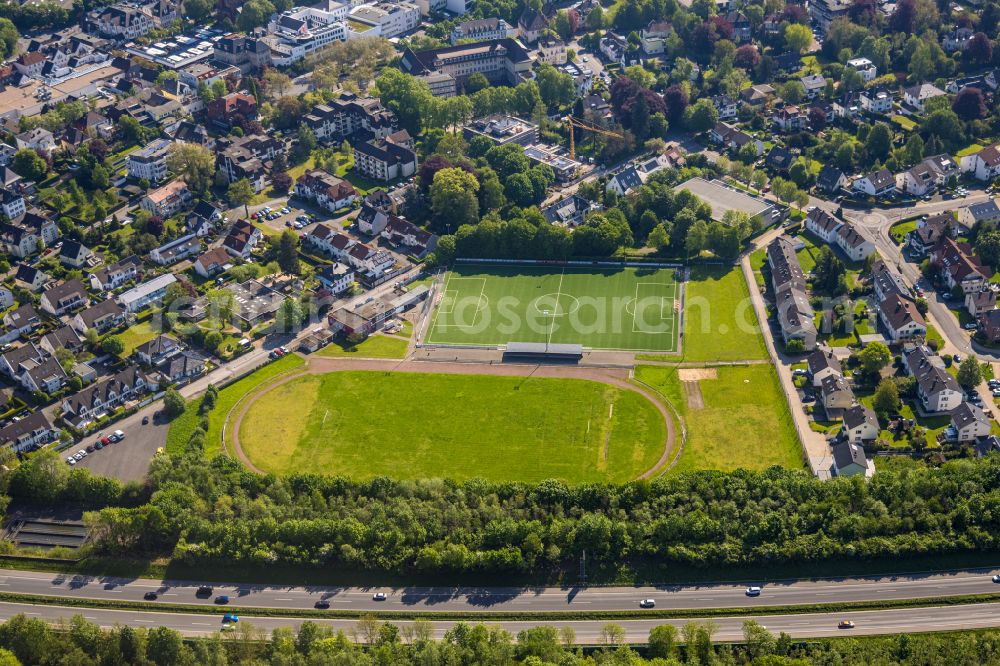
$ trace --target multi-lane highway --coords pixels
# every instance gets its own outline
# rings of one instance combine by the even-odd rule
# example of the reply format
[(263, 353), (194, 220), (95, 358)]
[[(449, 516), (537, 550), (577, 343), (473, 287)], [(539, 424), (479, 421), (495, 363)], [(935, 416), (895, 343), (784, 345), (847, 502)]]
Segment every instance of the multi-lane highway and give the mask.
[[(216, 584), (199, 581), (167, 581), (0, 570), (0, 592), (108, 601), (141, 601), (148, 592), (156, 592), (158, 604), (198, 604), (213, 607), (216, 596), (227, 595), (232, 606), (284, 609), (312, 609), (319, 600), (328, 601), (332, 610), (368, 611), (463, 612), (528, 612), (565, 611), (584, 612), (637, 610), (639, 600), (653, 598), (658, 608), (691, 610), (745, 607), (764, 607), (935, 598), (1000, 592), (1000, 586), (991, 581), (999, 569), (938, 574), (915, 574), (829, 580), (809, 580), (647, 587), (528, 588), (418, 587), (300, 587), (248, 584)], [(748, 597), (745, 593), (748, 584), (761, 585), (763, 589), (759, 597)], [(214, 587), (211, 595), (198, 597), (196, 591), (204, 583)], [(375, 601), (372, 596), (379, 591), (386, 595), (385, 601)]]
[[(1000, 604), (976, 604), (953, 606), (843, 613), (793, 614), (709, 618), (718, 627), (713, 639), (722, 641), (742, 639), (742, 623), (748, 619), (756, 620), (774, 634), (784, 632), (795, 638), (813, 638), (862, 634), (866, 635), (989, 628), (1000, 626)], [(199, 614), (115, 610), (6, 603), (0, 603), (0, 621), (20, 613), (54, 623), (78, 614), (104, 628), (122, 625), (137, 627), (167, 627), (192, 636), (202, 636), (217, 633), (222, 625), (222, 612)], [(488, 622), (515, 634), (524, 629), (540, 625), (573, 627), (578, 643), (600, 643), (602, 629), (607, 622), (602, 620), (557, 621), (531, 620)], [(690, 622), (706, 621), (698, 618), (665, 619), (616, 620), (626, 631), (626, 642), (645, 643), (651, 628), (669, 623), (679, 628)], [(240, 621), (267, 631), (280, 627), (297, 628), (304, 619), (264, 617), (240, 614)], [(348, 619), (314, 619), (309, 620), (336, 630), (350, 631), (357, 627), (357, 621)], [(434, 636), (439, 638), (457, 622), (436, 620), (432, 622)], [(837, 629), (840, 619), (850, 619), (856, 624), (854, 629)], [(411, 621), (392, 621), (397, 626), (407, 626)]]

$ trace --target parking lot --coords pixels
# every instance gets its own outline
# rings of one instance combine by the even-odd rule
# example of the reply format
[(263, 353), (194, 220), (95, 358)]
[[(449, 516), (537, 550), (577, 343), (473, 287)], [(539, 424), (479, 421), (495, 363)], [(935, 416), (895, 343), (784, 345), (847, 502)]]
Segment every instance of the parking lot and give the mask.
[[(77, 466), (86, 467), (96, 474), (103, 476), (112, 476), (124, 481), (138, 481), (144, 478), (148, 470), (150, 460), (159, 448), (165, 446), (169, 422), (155, 420), (153, 413), (162, 408), (162, 403), (156, 402), (137, 413), (118, 422), (102, 431), (86, 437), (74, 446), (61, 453), (61, 458), (65, 459), (69, 455), (88, 446), (94, 446), (102, 437), (106, 437), (115, 430), (122, 430), (126, 435), (124, 440), (89, 453)], [(142, 425), (143, 418), (148, 418), (148, 424)]]

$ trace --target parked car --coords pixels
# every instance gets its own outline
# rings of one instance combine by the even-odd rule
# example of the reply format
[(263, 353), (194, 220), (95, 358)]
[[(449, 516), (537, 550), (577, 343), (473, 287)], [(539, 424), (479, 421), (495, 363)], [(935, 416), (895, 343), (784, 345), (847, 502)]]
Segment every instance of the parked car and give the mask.
[(978, 327), (977, 323), (973, 322), (969, 322), (964, 325), (963, 328), (967, 330), (976, 330)]
[(144, 416), (142, 420), (142, 425), (147, 425), (149, 422), (149, 418), (148, 416)]
[(83, 449), (82, 449), (77, 452), (81, 457), (86, 457), (87, 455), (87, 451)]
[(75, 465), (77, 461), (76, 460), (73, 456), (68, 456), (66, 459), (67, 464), (71, 465)]
[(115, 430), (113, 434), (113, 436), (117, 439), (114, 441), (121, 441), (125, 439), (125, 433), (121, 430)]
[(94, 446), (94, 447), (96, 450), (100, 450), (104, 448), (104, 446), (99, 440)]

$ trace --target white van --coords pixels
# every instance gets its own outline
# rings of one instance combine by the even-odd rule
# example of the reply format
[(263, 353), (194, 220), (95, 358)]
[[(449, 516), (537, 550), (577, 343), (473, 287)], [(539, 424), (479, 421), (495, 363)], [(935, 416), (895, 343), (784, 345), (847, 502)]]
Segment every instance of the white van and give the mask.
[(113, 434), (114, 438), (115, 436), (115, 442), (124, 440), (125, 437), (125, 433), (121, 430), (115, 430)]

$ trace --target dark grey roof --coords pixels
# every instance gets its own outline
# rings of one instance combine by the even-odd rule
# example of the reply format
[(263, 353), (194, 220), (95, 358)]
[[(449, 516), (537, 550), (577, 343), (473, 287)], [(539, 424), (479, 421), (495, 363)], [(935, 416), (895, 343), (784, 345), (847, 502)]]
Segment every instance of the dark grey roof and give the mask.
[(838, 374), (842, 372), (841, 365), (839, 361), (833, 353), (825, 350), (816, 350), (807, 357), (808, 371), (814, 375), (823, 370), (831, 368), (837, 372)]
[(878, 419), (874, 411), (865, 405), (857, 404), (844, 411), (843, 418), (843, 422), (847, 429), (853, 429), (861, 426), (867, 423), (871, 425), (877, 430), (879, 429)]
[(863, 447), (847, 442), (843, 443), (837, 444), (832, 447), (834, 462), (837, 469), (843, 469), (853, 464), (867, 468), (867, 459)]

